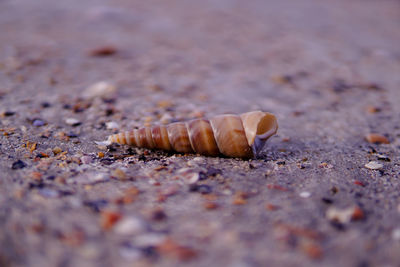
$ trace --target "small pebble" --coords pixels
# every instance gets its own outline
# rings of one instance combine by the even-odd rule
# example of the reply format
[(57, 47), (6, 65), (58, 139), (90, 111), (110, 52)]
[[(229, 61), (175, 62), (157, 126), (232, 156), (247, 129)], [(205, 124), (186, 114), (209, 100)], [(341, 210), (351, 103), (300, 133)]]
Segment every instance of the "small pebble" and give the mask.
[(366, 164), (365, 165), (366, 168), (373, 170), (379, 170), (383, 168), (383, 164), (379, 163), (375, 161), (372, 161)]
[(62, 152), (62, 149), (59, 147), (55, 147), (54, 149), (53, 147), (52, 153), (53, 151), (54, 155), (56, 155)]
[(16, 114), (16, 112), (10, 111), (6, 111), (1, 114), (2, 115), (6, 117), (11, 116), (12, 116)]
[(98, 47), (92, 50), (91, 50), (89, 54), (92, 56), (102, 57), (114, 55), (117, 51), (117, 49), (113, 46), (108, 45), (106, 46)]
[(300, 195), (299, 193), (300, 197), (305, 198), (309, 198), (311, 195), (311, 193), (306, 191), (301, 192)]
[(45, 125), (45, 122), (43, 120), (39, 119), (35, 119), (32, 121), (32, 125), (38, 127)]
[(229, 189), (223, 189), (222, 192), (222, 194), (227, 195), (232, 195), (233, 192)]
[(319, 166), (320, 168), (324, 168), (329, 169), (333, 168), (333, 165), (326, 162), (322, 162)]
[(26, 165), (23, 161), (19, 160), (13, 163), (11, 168), (14, 170), (18, 169), (22, 169), (22, 168), (26, 167)]
[(68, 118), (65, 120), (66, 124), (76, 127), (74, 126), (79, 126), (81, 123), (78, 119), (74, 118)]
[(369, 143), (380, 144), (389, 144), (390, 142), (387, 137), (384, 136), (379, 134), (375, 134), (371, 133), (373, 134), (368, 134), (365, 138)]
[(377, 158), (378, 160), (390, 162), (391, 160), (388, 156), (380, 154), (376, 156), (378, 157)]
[(111, 121), (106, 123), (106, 128), (109, 130), (119, 129), (119, 127), (118, 123), (114, 122), (115, 121)]
[(104, 81), (100, 81), (90, 86), (83, 91), (83, 97), (88, 98), (104, 97), (109, 96), (115, 93), (117, 89), (116, 86), (108, 82)]
[(116, 224), (114, 228), (114, 232), (120, 235), (124, 235), (124, 236), (137, 234), (142, 232), (144, 231), (146, 227), (144, 222), (138, 218), (136, 217), (131, 216), (122, 219)]
[(182, 168), (177, 171), (177, 175), (180, 177), (182, 177), (187, 184), (195, 184), (200, 178), (200, 174), (192, 169), (188, 168)]
[(354, 221), (363, 219), (364, 217), (364, 213), (359, 206), (354, 206), (354, 207), (350, 207), (345, 209), (339, 209), (335, 207), (331, 207), (327, 210), (326, 215), (326, 216), (330, 221), (337, 222), (343, 224), (349, 223), (350, 221)]
[(122, 218), (122, 214), (118, 212), (110, 211), (104, 211), (101, 213), (100, 220), (100, 224), (103, 230), (109, 230)]
[(192, 174), (187, 174), (189, 175), (185, 178), (187, 178), (187, 182), (188, 184), (192, 184), (196, 183), (199, 179), (200, 176), (199, 173), (190, 173)]
[(367, 112), (374, 114), (373, 113), (381, 112), (380, 111), (382, 110), (378, 107), (374, 106), (369, 106), (366, 108)]

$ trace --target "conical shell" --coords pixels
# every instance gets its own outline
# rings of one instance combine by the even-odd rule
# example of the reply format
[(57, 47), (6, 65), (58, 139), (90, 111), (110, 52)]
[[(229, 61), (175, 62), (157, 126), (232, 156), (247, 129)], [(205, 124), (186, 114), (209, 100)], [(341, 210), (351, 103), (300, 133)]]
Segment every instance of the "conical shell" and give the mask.
[(109, 136), (107, 143), (113, 143), (126, 144), (138, 147), (142, 147), (152, 149), (158, 149), (183, 153), (196, 153), (208, 156), (214, 156), (223, 155), (229, 157), (249, 158), (257, 156), (262, 149), (267, 139), (276, 133), (278, 128), (276, 117), (270, 113), (259, 111), (254, 111), (238, 115), (228, 114), (216, 116), (209, 120), (205, 119), (197, 119), (186, 122), (179, 122), (170, 124), (165, 126), (159, 125), (138, 129)]

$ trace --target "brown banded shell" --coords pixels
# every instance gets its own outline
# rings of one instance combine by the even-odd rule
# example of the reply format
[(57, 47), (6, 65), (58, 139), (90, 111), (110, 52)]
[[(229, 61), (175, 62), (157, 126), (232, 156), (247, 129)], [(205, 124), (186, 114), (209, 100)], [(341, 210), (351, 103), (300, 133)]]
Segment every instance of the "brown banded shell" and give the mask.
[(169, 151), (176, 151), (182, 153), (196, 153), (208, 156), (213, 156), (224, 155), (230, 157), (250, 158), (258, 155), (268, 138), (275, 134), (278, 128), (276, 117), (270, 113), (259, 111), (254, 111), (238, 115), (228, 114), (216, 116), (210, 119), (197, 119), (186, 122), (182, 122), (172, 123), (165, 126), (159, 125), (137, 129), (109, 136), (107, 143), (117, 143), (152, 149), (159, 149)]

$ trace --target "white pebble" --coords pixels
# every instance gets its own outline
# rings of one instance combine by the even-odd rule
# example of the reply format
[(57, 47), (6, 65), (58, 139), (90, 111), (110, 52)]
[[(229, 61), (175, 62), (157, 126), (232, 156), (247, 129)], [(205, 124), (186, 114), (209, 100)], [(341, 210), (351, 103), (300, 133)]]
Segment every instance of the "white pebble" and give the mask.
[(116, 86), (111, 83), (104, 81), (100, 81), (90, 86), (83, 91), (82, 96), (85, 98), (93, 98), (107, 96), (111, 95), (116, 92), (117, 89)]
[(110, 130), (116, 129), (120, 128), (119, 127), (118, 123), (114, 122), (115, 121), (111, 121), (106, 123), (106, 128)]
[(373, 170), (378, 170), (383, 168), (383, 164), (379, 163), (375, 161), (372, 161), (366, 164), (365, 165), (366, 168)]
[(80, 121), (78, 119), (74, 118), (66, 118), (65, 120), (66, 124), (71, 125), (75, 125), (80, 123)]
[(116, 224), (114, 228), (115, 233), (122, 235), (132, 235), (137, 234), (145, 230), (145, 225), (143, 221), (136, 217), (128, 217), (123, 219)]
[(350, 222), (354, 212), (355, 207), (344, 208), (346, 209), (341, 209), (333, 207), (330, 207), (326, 212), (326, 217), (331, 221), (337, 221), (337, 222), (345, 224)]
[(302, 192), (299, 194), (300, 197), (305, 198), (309, 198), (311, 195), (311, 193), (306, 191)]

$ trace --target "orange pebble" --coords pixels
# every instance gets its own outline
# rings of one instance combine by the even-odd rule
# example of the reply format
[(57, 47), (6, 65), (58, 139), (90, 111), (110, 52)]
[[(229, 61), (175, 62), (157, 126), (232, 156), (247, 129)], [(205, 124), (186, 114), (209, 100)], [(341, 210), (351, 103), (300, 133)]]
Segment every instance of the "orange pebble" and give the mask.
[(390, 143), (388, 139), (385, 136), (378, 134), (371, 133), (373, 134), (368, 134), (365, 138), (369, 143), (382, 144), (388, 144)]
[(103, 211), (101, 214), (100, 222), (102, 229), (106, 230), (110, 230), (122, 217), (122, 216), (120, 213), (111, 211)]

